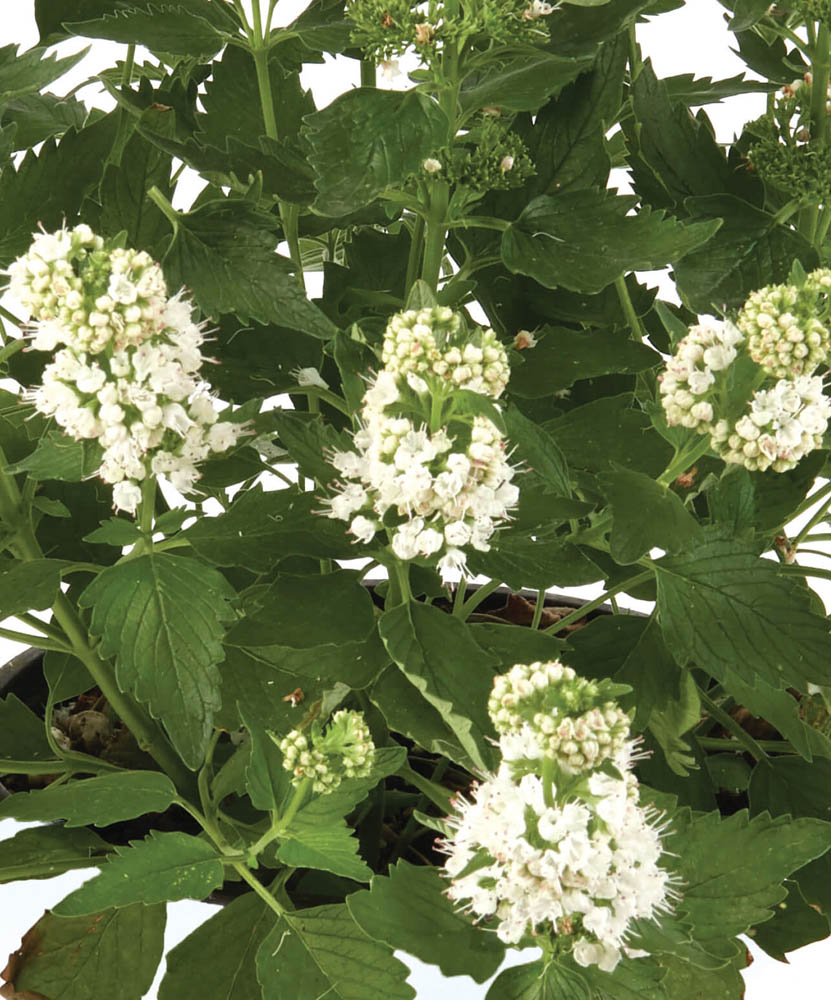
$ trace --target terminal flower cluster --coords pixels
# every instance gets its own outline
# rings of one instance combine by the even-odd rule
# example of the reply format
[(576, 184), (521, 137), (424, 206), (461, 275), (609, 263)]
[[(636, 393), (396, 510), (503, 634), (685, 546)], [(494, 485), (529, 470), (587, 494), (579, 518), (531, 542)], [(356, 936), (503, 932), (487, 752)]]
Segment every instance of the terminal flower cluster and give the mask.
[[(338, 493), (328, 502), (328, 516), (350, 522), (349, 531), (359, 540), (369, 544), (383, 527), (388, 531), (392, 550), (399, 559), (436, 560), (441, 572), (460, 569), (465, 565), (464, 547), (488, 551), (493, 533), (518, 501), (518, 489), (512, 482), (514, 470), (507, 461), (505, 437), (487, 416), (454, 411), (454, 393), (461, 389), (496, 398), (504, 389), (508, 372), (505, 351), (491, 331), (476, 331), (469, 341), (462, 336), (461, 319), (448, 310), (439, 308), (401, 313), (389, 322), (382, 351), (384, 366), (365, 393), (361, 415), (361, 428), (354, 436), (355, 451), (335, 451), (330, 460), (342, 478), (336, 485)], [(413, 410), (422, 413), (422, 420), (410, 416)]]
[(74, 229), (36, 235), (29, 251), (9, 266), (10, 290), (29, 312), (34, 330), (31, 345), (36, 350), (55, 352), (53, 361), (44, 368), (41, 385), (27, 394), (38, 411), (54, 420), (73, 439), (97, 440), (103, 450), (98, 475), (113, 487), (114, 507), (134, 514), (141, 499), (141, 483), (151, 475), (166, 475), (177, 490), (190, 491), (198, 477), (197, 463), (234, 445), (243, 431), (241, 425), (220, 421), (209, 387), (200, 377), (203, 328), (193, 322), (191, 305), (179, 294), (169, 298), (161, 268), (144, 252), (107, 245), (84, 224)]
[[(631, 770), (635, 747), (618, 706), (593, 732), (610, 737), (605, 745), (611, 767), (603, 770), (599, 753), (560, 767), (561, 753), (553, 763), (540, 742), (549, 729), (539, 718), (550, 704), (555, 727), (567, 719), (576, 727), (585, 723), (582, 708), (602, 695), (603, 684), (592, 695), (587, 683), (557, 662), (515, 666), (507, 677), (497, 679), (489, 708), (500, 735), (501, 765), (475, 788), (473, 799), (458, 801), (449, 822), (454, 832), (443, 844), (448, 857), (444, 870), (451, 882), (446, 894), (478, 919), (497, 920), (496, 934), (507, 944), (519, 944), (526, 935), (551, 935), (570, 948), (577, 964), (613, 971), (624, 952), (634, 958), (644, 954), (625, 945), (632, 920), (652, 918), (671, 907), (673, 876), (658, 865), (662, 854), (660, 813), (639, 803), (639, 784)], [(535, 735), (526, 741), (526, 754), (537, 754), (518, 765), (511, 758), (511, 742), (522, 733)], [(565, 707), (572, 698), (575, 704), (572, 713)]]
[(283, 755), (283, 767), (292, 774), (292, 783), (297, 786), (311, 779), (313, 792), (324, 794), (336, 790), (344, 778), (359, 778), (368, 776), (374, 762), (375, 746), (363, 716), (356, 711), (340, 710), (334, 714), (325, 729), (315, 720), (308, 734), (299, 729), (293, 730), (277, 743)]

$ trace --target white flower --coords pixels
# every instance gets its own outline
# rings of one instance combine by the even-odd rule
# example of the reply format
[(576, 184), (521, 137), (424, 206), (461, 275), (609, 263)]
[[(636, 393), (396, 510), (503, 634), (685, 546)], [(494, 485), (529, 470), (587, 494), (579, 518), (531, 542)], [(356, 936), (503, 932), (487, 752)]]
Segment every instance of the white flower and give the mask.
[(141, 488), (128, 480), (124, 480), (114, 485), (113, 490), (113, 500), (115, 508), (131, 514), (135, 513), (141, 500)]
[(529, 349), (535, 347), (538, 342), (536, 337), (530, 331), (524, 330), (519, 330), (515, 336), (514, 341), (514, 345), (517, 350)]
[(371, 543), (380, 527), (379, 523), (368, 518), (362, 515), (357, 515), (351, 522), (349, 528), (349, 532), (355, 536), (355, 540), (367, 544)]
[(432, 157), (424, 160), (422, 166), (425, 171), (431, 174), (439, 172), (442, 168), (441, 162), (437, 159)]
[(505, 155), (500, 162), (500, 170), (504, 173), (508, 172), (513, 168), (514, 164), (514, 157), (510, 155)]
[(295, 379), (298, 385), (304, 387), (317, 387), (325, 390), (329, 388), (328, 384), (322, 377), (317, 368), (313, 367), (308, 367), (304, 368), (297, 368), (290, 372), (291, 376)]

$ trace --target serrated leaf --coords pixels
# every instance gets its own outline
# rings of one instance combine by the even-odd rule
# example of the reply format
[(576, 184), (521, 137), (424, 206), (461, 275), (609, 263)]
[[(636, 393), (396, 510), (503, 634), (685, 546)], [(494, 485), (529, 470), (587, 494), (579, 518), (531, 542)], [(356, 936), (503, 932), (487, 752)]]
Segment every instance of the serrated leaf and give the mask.
[[(43, 720), (39, 718), (14, 694), (10, 694), (5, 698), (0, 700), (0, 768), (4, 761), (17, 760), (45, 761), (53, 759), (53, 754), (46, 739)], [(59, 770), (61, 762), (56, 762)]]
[(632, 374), (642, 372), (661, 362), (661, 357), (651, 348), (628, 339), (621, 331), (603, 330), (580, 332), (560, 327), (544, 327), (539, 334), (540, 340), (533, 349), (523, 352), (524, 364), (511, 369), (511, 394), (526, 398), (539, 398), (553, 395), (581, 380), (608, 374)]
[(255, 893), (249, 892), (231, 901), (171, 950), (166, 956), (166, 973), (159, 987), (159, 1000), (248, 1000), (259, 995), (255, 961), (257, 950), (274, 923), (274, 914)]
[(95, 440), (73, 440), (57, 430), (52, 430), (39, 440), (33, 452), (10, 468), (12, 472), (25, 472), (35, 481), (54, 480), (78, 482), (88, 478), (97, 472), (101, 462), (102, 449)]
[(107, 544), (121, 547), (134, 544), (141, 537), (141, 532), (134, 520), (128, 520), (124, 518), (113, 517), (104, 522), (94, 531), (84, 536), (84, 541), (101, 544)]
[(19, 613), (34, 610), (44, 610), (53, 606), (60, 589), (60, 562), (56, 560), (37, 559), (22, 563), (16, 563), (0, 574), (0, 620), (7, 618)]
[(730, 30), (734, 32), (744, 31), (751, 27), (764, 17), (769, 11), (770, 7), (764, 3), (764, 0), (735, 0), (733, 7), (733, 17), (729, 23)]
[(752, 929), (749, 934), (753, 941), (769, 955), (781, 962), (787, 962), (786, 953), (797, 950), (808, 944), (827, 938), (831, 929), (828, 918), (807, 902), (801, 891), (797, 882), (787, 880), (785, 884), (788, 891), (786, 898), (775, 907), (773, 918)]
[(245, 786), (252, 803), (256, 808), (265, 812), (279, 811), (291, 792), (291, 777), (283, 766), (283, 755), (274, 740), (270, 737), (269, 732), (261, 728), (241, 710), (241, 718), (250, 735), (250, 751), (245, 772)]
[(459, 95), (460, 104), (465, 111), (473, 111), (486, 106), (496, 106), (511, 111), (535, 111), (553, 94), (559, 91), (590, 66), (590, 60), (584, 58), (564, 57), (530, 47), (524, 51), (510, 50), (503, 53), (495, 52), (482, 70), (470, 74), (463, 79)]
[(689, 107), (696, 107), (709, 104), (720, 103), (728, 98), (751, 93), (766, 93), (776, 89), (776, 85), (765, 80), (747, 79), (743, 73), (729, 78), (714, 81), (711, 77), (696, 77), (692, 74), (680, 74), (663, 78), (661, 82), (666, 86), (669, 97), (676, 102), (680, 102)]
[(518, 455), (556, 495), (567, 497), (571, 496), (571, 487), (566, 459), (554, 438), (526, 416), (512, 404), (505, 412), (504, 419), (508, 436)]
[(19, 995), (48, 997), (52, 1000), (97, 1000), (103, 995), (114, 1000), (140, 1000), (150, 988), (162, 956), (166, 914), (164, 905), (148, 906), (138, 905), (119, 909), (108, 909), (90, 916), (67, 918), (48, 912), (24, 936), (20, 949), (12, 955), (4, 975)]
[(54, 52), (46, 56), (46, 47), (36, 47), (22, 52), (16, 45), (7, 45), (0, 48), (0, 104), (25, 95), (35, 94), (66, 73), (84, 58), (88, 52), (88, 48), (61, 58)]
[(600, 580), (605, 574), (582, 550), (548, 533), (541, 533), (533, 537), (515, 532), (502, 531), (492, 538), (489, 552), (472, 551), (468, 558), (468, 569), (475, 574), (483, 574), (499, 580), (515, 590), (524, 588), (545, 589), (554, 585), (565, 586), (578, 586)]
[(329, 825), (313, 825), (303, 826), (295, 821), (286, 829), (286, 839), (281, 841), (276, 853), (278, 860), (289, 866), (322, 870), (363, 883), (368, 882), (372, 874), (371, 870), (358, 854), (359, 844), (351, 829), (342, 821)]
[(15, 98), (7, 102), (0, 113), (0, 119), (5, 127), (13, 123), (16, 127), (13, 140), (14, 148), (20, 150), (28, 149), (54, 136), (63, 134), (73, 127), (77, 132), (82, 129), (86, 120), (88, 111), (85, 105), (74, 97), (60, 98), (50, 93), (33, 93), (26, 96)]
[(405, 982), (408, 969), (392, 955), (391, 950), (368, 937), (357, 925), (343, 904), (333, 904), (284, 915), (261, 945), (257, 955), (257, 970), (264, 1000), (283, 1000), (288, 994), (295, 1000), (317, 1000), (324, 995), (333, 1000), (366, 1000), (368, 989), (387, 1000), (412, 1000), (416, 993)]
[(51, 650), (45, 653), (43, 663), (43, 671), (53, 702), (57, 704), (90, 690), (96, 684), (85, 665), (73, 655)]
[(291, 263), (276, 253), (275, 218), (246, 202), (229, 200), (210, 202), (178, 218), (176, 231), (164, 258), (165, 275), (172, 286), (188, 285), (198, 305), (206, 315), (216, 318), (222, 313), (235, 313), (243, 322), (253, 319), (265, 324), (274, 323), (325, 340), (335, 332), (334, 324), (307, 298), (304, 290), (290, 272)]
[(178, 5), (159, 5), (141, 9), (129, 9), (99, 18), (71, 23), (68, 27), (72, 34), (130, 44), (143, 45), (154, 51), (189, 56), (209, 56), (217, 52), (227, 40), (210, 21)]
[(94, 825), (100, 827), (148, 813), (162, 813), (170, 807), (177, 795), (176, 788), (166, 775), (152, 771), (125, 771), (70, 782), (57, 787), (14, 794), (0, 802), (0, 818), (12, 818), (22, 822), (63, 820), (68, 828)]
[(827, 621), (812, 611), (809, 595), (796, 580), (781, 576), (773, 562), (759, 558), (753, 546), (743, 541), (720, 537), (709, 529), (694, 550), (675, 557), (665, 557), (657, 562), (658, 614), (667, 644), (681, 663), (689, 660), (723, 681), (731, 671), (752, 686), (756, 676), (773, 687), (802, 686), (809, 681), (819, 684), (831, 683), (831, 638)]
[(97, 912), (105, 906), (120, 908), (135, 903), (151, 904), (182, 899), (203, 899), (223, 882), (223, 862), (213, 847), (205, 841), (180, 832), (152, 832), (144, 841), (132, 841), (129, 846), (116, 846), (116, 853), (111, 855), (99, 874), (66, 897), (53, 911), (58, 916), (76, 916)]
[(492, 682), (492, 661), (476, 643), (467, 627), (459, 620), (429, 605), (409, 602), (384, 612), (379, 621), (379, 632), (390, 656), (407, 678), (438, 711), (477, 766), (485, 769), (492, 755), (485, 738), (493, 735), (492, 725), (485, 709)]
[(598, 190), (578, 190), (555, 196), (541, 196), (533, 200), (502, 235), (502, 259), (511, 272), (528, 275), (547, 288), (562, 287), (580, 292), (599, 292), (631, 270), (653, 270), (675, 262), (710, 240), (721, 224), (718, 220), (687, 224), (646, 209), (633, 216), (627, 214), (636, 204), (636, 198)]
[(321, 417), (287, 411), (281, 411), (273, 417), (280, 439), (280, 443), (284, 446), (303, 474), (325, 485), (337, 479), (337, 473), (326, 457), (334, 450), (352, 450), (351, 436), (321, 421)]
[(503, 970), (495, 980), (488, 991), (486, 1000), (591, 1000), (591, 992), (587, 983), (579, 972), (566, 969), (556, 962), (545, 963), (542, 959), (532, 963), (516, 966)]
[(9, 839), (0, 841), (0, 884), (26, 879), (48, 879), (76, 869), (99, 866), (112, 847), (89, 829), (68, 830), (58, 825), (44, 825), (21, 830)]
[(599, 482), (612, 510), (613, 519), (610, 540), (610, 554), (621, 565), (634, 563), (655, 546), (671, 553), (690, 548), (700, 536), (700, 526), (677, 495), (657, 481), (641, 473), (613, 465), (613, 471), (599, 475)]
[(745, 982), (740, 971), (746, 966), (746, 955), (741, 953), (732, 960), (728, 967), (717, 970), (705, 971), (681, 959), (670, 956), (662, 956), (661, 963), (667, 971), (663, 982), (671, 1000), (739, 1000), (743, 1000), (745, 993)]
[(404, 860), (389, 868), (389, 877), (373, 876), (370, 889), (353, 894), (347, 898), (348, 909), (360, 927), (371, 937), (437, 966), (445, 976), (469, 975), (477, 982), (483, 982), (496, 972), (504, 957), (505, 947), (490, 934), (472, 924), (468, 918), (457, 910), (444, 894), (447, 884), (434, 868), (413, 866)]
[(150, 553), (103, 570), (81, 595), (79, 604), (92, 610), (91, 632), (101, 638), (100, 655), (116, 657), (116, 675), (121, 690), (132, 690), (140, 701), (148, 704), (154, 717), (161, 718), (183, 760), (193, 769), (200, 764), (212, 729), (213, 714), (220, 704), (218, 663), (223, 659), (222, 622), (229, 616), (226, 601), (231, 589), (220, 573), (195, 561), (166, 553)]
[(404, 180), (408, 175), (421, 170), (423, 161), (446, 142), (448, 123), (445, 115), (433, 100), (416, 91), (400, 92), (377, 89), (359, 88), (340, 95), (327, 108), (306, 117), (306, 136), (311, 148), (309, 160), (315, 169), (318, 195), (313, 207), (321, 214), (333, 216), (346, 215), (370, 203), (387, 188)]

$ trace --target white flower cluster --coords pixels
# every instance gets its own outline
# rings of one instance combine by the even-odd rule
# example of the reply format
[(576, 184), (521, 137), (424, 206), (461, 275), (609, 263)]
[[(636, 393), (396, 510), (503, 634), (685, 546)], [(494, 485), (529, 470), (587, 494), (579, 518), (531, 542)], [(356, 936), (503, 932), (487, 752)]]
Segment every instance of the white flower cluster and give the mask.
[(141, 482), (151, 475), (165, 475), (178, 491), (190, 491), (199, 475), (196, 465), (213, 453), (224, 451), (235, 444), (243, 430), (241, 425), (219, 421), (209, 386), (200, 379), (202, 328), (193, 322), (191, 305), (179, 295), (169, 298), (160, 267), (146, 253), (124, 248), (109, 248), (83, 224), (70, 231), (36, 235), (28, 252), (9, 267), (10, 290), (29, 311), (34, 326), (33, 349), (58, 352), (44, 369), (42, 385), (27, 394), (38, 411), (53, 418), (74, 439), (96, 439), (104, 450), (98, 475), (113, 487), (114, 507), (134, 514), (141, 499)]
[[(505, 438), (491, 420), (481, 415), (457, 419), (432, 431), (426, 429), (436, 398), (441, 406), (452, 393), (444, 382), (449, 375), (451, 386), (494, 396), (502, 392), (508, 372), (503, 349), (490, 346), (490, 330), (482, 335), (482, 345), (474, 348), (477, 360), (464, 361), (468, 347), (438, 347), (443, 333), (457, 334), (460, 321), (448, 310), (405, 313), (405, 323), (391, 322), (384, 345), (385, 366), (366, 391), (361, 415), (362, 427), (354, 436), (356, 451), (335, 452), (330, 460), (342, 477), (337, 495), (327, 501), (330, 517), (350, 522), (349, 532), (367, 544), (383, 526), (388, 529), (393, 553), (402, 560), (435, 558), (442, 573), (464, 568), (466, 546), (488, 552), (492, 535), (518, 501), (519, 489), (511, 482), (515, 470), (507, 463)], [(424, 423), (395, 414), (409, 392), (409, 402), (423, 407)], [(435, 336), (423, 321), (431, 314), (440, 325)]]
[(523, 12), (523, 18), (527, 20), (535, 20), (541, 17), (550, 15), (556, 8), (543, 0), (532, 0), (531, 4)]
[(500, 734), (503, 759), (510, 761), (548, 757), (554, 759), (565, 773), (576, 773), (595, 766), (604, 759), (618, 757), (624, 750), (629, 738), (629, 718), (608, 695), (615, 688), (577, 676), (573, 669), (555, 661), (516, 665), (507, 673), (496, 678), (488, 706), (495, 727)]
[(802, 287), (791, 285), (767, 286), (751, 294), (739, 313), (736, 323), (747, 338), (748, 353), (771, 376), (782, 379), (811, 374), (827, 359), (831, 331), (818, 315), (818, 293), (823, 296), (831, 285), (831, 274), (824, 270), (813, 272)]
[(744, 339), (740, 330), (730, 322), (720, 326), (702, 325), (693, 326), (679, 344), (673, 357), (668, 361), (664, 372), (659, 376), (660, 390), (667, 421), (670, 426), (678, 425), (695, 430), (699, 433), (708, 433), (711, 429), (714, 413), (712, 400), (717, 373), (725, 371), (737, 357), (737, 347)]
[(732, 428), (726, 420), (718, 421), (712, 431), (711, 441), (714, 448), (726, 462), (741, 464), (752, 471), (772, 469), (780, 473), (793, 468), (808, 454), (821, 447), (831, 413), (831, 401), (823, 394), (821, 377), (803, 375), (790, 380), (781, 378), (771, 389), (756, 390), (752, 398), (748, 413), (741, 417)]
[(492, 329), (477, 328), (468, 336), (463, 331), (461, 316), (448, 307), (434, 307), (403, 312), (392, 317), (386, 329), (382, 349), (382, 360), (386, 371), (396, 375), (434, 376), (454, 387), (466, 389), (499, 398), (509, 379), (509, 369), (506, 351)]
[[(611, 760), (621, 776), (617, 778), (587, 764), (576, 777), (558, 768), (553, 779), (540, 777), (547, 763), (539, 758), (536, 769), (518, 768), (504, 754), (510, 733), (499, 738), (504, 758), (498, 770), (475, 788), (474, 799), (457, 801), (455, 814), (448, 819), (454, 833), (443, 845), (448, 857), (444, 871), (451, 881), (447, 895), (479, 919), (498, 919), (497, 934), (504, 943), (517, 944), (529, 933), (571, 938), (573, 959), (582, 966), (597, 965), (603, 971), (614, 971), (623, 951), (633, 957), (645, 954), (626, 947), (625, 941), (632, 920), (654, 918), (671, 905), (673, 876), (658, 866), (662, 854), (660, 814), (653, 808), (640, 806), (638, 782), (631, 770), (634, 743), (626, 741), (619, 745)], [(533, 675), (547, 676), (547, 665), (534, 664)]]
[(368, 728), (362, 715), (354, 711), (340, 710), (333, 715), (326, 730), (314, 723), (308, 736), (300, 730), (293, 730), (277, 743), (283, 755), (283, 767), (292, 773), (292, 784), (299, 785), (307, 780), (312, 780), (312, 791), (322, 794), (334, 791), (341, 783), (344, 778), (360, 778), (368, 775), (374, 761), (375, 747)]

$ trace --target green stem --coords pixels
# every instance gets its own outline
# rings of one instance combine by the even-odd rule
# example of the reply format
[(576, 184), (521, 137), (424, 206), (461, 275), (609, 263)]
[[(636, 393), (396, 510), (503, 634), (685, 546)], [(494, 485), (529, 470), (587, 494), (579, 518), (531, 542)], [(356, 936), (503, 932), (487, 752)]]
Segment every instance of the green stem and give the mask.
[(771, 225), (775, 225), (782, 224), (792, 217), (800, 209), (801, 199), (797, 198), (790, 201), (777, 211), (772, 218)]
[(443, 181), (433, 181), (429, 213), (427, 218), (426, 235), (421, 277), (434, 292), (437, 290), (445, 248), (447, 211), (449, 200), (449, 185)]
[(248, 857), (256, 858), (263, 849), (279, 837), (287, 829), (306, 799), (308, 793), (311, 789), (313, 784), (313, 778), (304, 778), (299, 785), (295, 787), (293, 795), (285, 811), (259, 839), (251, 846)]
[(412, 600), (412, 597), (409, 580), (409, 565), (397, 559), (395, 561), (395, 572), (401, 598), (401, 603), (407, 603)]
[(31, 647), (58, 652), (72, 652), (71, 647), (64, 643), (51, 639), (39, 634), (30, 634), (10, 629), (4, 627), (0, 627), (0, 638), (6, 639), (20, 643), (27, 647)]
[(363, 88), (374, 88), (377, 86), (376, 73), (376, 65), (374, 60), (362, 59), (360, 63), (360, 86)]
[(419, 263), (423, 253), (425, 221), (422, 215), (416, 215), (413, 225), (405, 283), (404, 295), (405, 301), (417, 277)]
[(636, 35), (636, 27), (634, 21), (629, 26), (628, 32), (629, 56), (630, 83), (634, 83), (642, 68), (642, 58)]
[(485, 584), (479, 587), (470, 598), (466, 600), (461, 609), (459, 617), (466, 620), (480, 604), (501, 585), (501, 581), (497, 580), (492, 580)]
[(537, 630), (540, 624), (545, 603), (546, 592), (544, 588), (539, 588), (532, 621), (530, 626), (532, 630)]
[(452, 813), (453, 809), (452, 801), (453, 797), (448, 790), (424, 777), (410, 767), (406, 763), (395, 773), (419, 790), (431, 801), (446, 814)]
[(142, 497), (140, 507), (140, 514), (139, 527), (147, 542), (152, 548), (152, 529), (155, 510), (156, 488), (156, 480), (154, 476), (147, 476), (143, 482), (141, 487)]
[(666, 486), (672, 484), (677, 477), (687, 471), (693, 463), (707, 452), (710, 448), (710, 437), (705, 434), (696, 437), (686, 446), (677, 451), (673, 459), (657, 481)]
[(66, 761), (62, 760), (36, 762), (19, 760), (0, 760), (0, 776), (16, 774), (35, 775), (49, 775), (69, 772), (69, 767)]
[(615, 288), (633, 339), (639, 342), (643, 341), (645, 337), (645, 332), (641, 324), (633, 305), (625, 280), (625, 276), (620, 276), (615, 281)]
[[(16, 326), (22, 329), (25, 325), (24, 321), (18, 318), (4, 306), (0, 304), (0, 315)], [(21, 346), (23, 346), (24, 341), (21, 341)]]
[(467, 579), (463, 576), (459, 581), (455, 589), (452, 613), (457, 617), (461, 617), (463, 613), (464, 604), (467, 586)]
[(238, 862), (233, 862), (232, 866), (240, 876), (266, 904), (274, 912), (281, 918), (285, 916), (286, 911), (282, 906), (258, 879), (253, 874), (244, 863)]
[(19, 613), (15, 617), (22, 622), (43, 633), (43, 635), (53, 639), (57, 642), (66, 645), (66, 638), (60, 630), (29, 613)]
[(174, 232), (174, 238), (178, 234), (179, 222), (179, 214), (155, 184), (148, 190), (147, 195), (165, 216), (171, 224)]
[(585, 604), (557, 622), (543, 630), (547, 633), (555, 633), (583, 618), (586, 614), (602, 605), (614, 595), (632, 590), (653, 577), (653, 570), (648, 570), (631, 577), (605, 592), (597, 598)]
[(806, 523), (791, 542), (796, 549), (814, 527), (828, 517), (829, 511), (829, 506), (831, 506), (831, 498), (820, 505), (817, 510)]
[[(745, 750), (745, 746), (737, 740), (706, 737), (696, 737), (696, 741), (702, 749), (724, 752)], [(799, 754), (787, 741), (759, 740), (755, 743), (762, 751), (779, 753), (794, 754)]]
[(702, 689), (698, 686), (698, 693), (702, 704), (710, 716), (718, 722), (725, 729), (732, 734), (735, 738), (754, 758), (758, 762), (764, 762), (770, 764), (769, 758), (757, 741), (745, 730)]
[[(805, 498), (797, 507), (797, 508), (788, 515), (788, 523), (811, 507), (820, 500), (831, 494), (831, 480), (821, 488)], [(784, 528), (783, 524), (780, 528)]]

